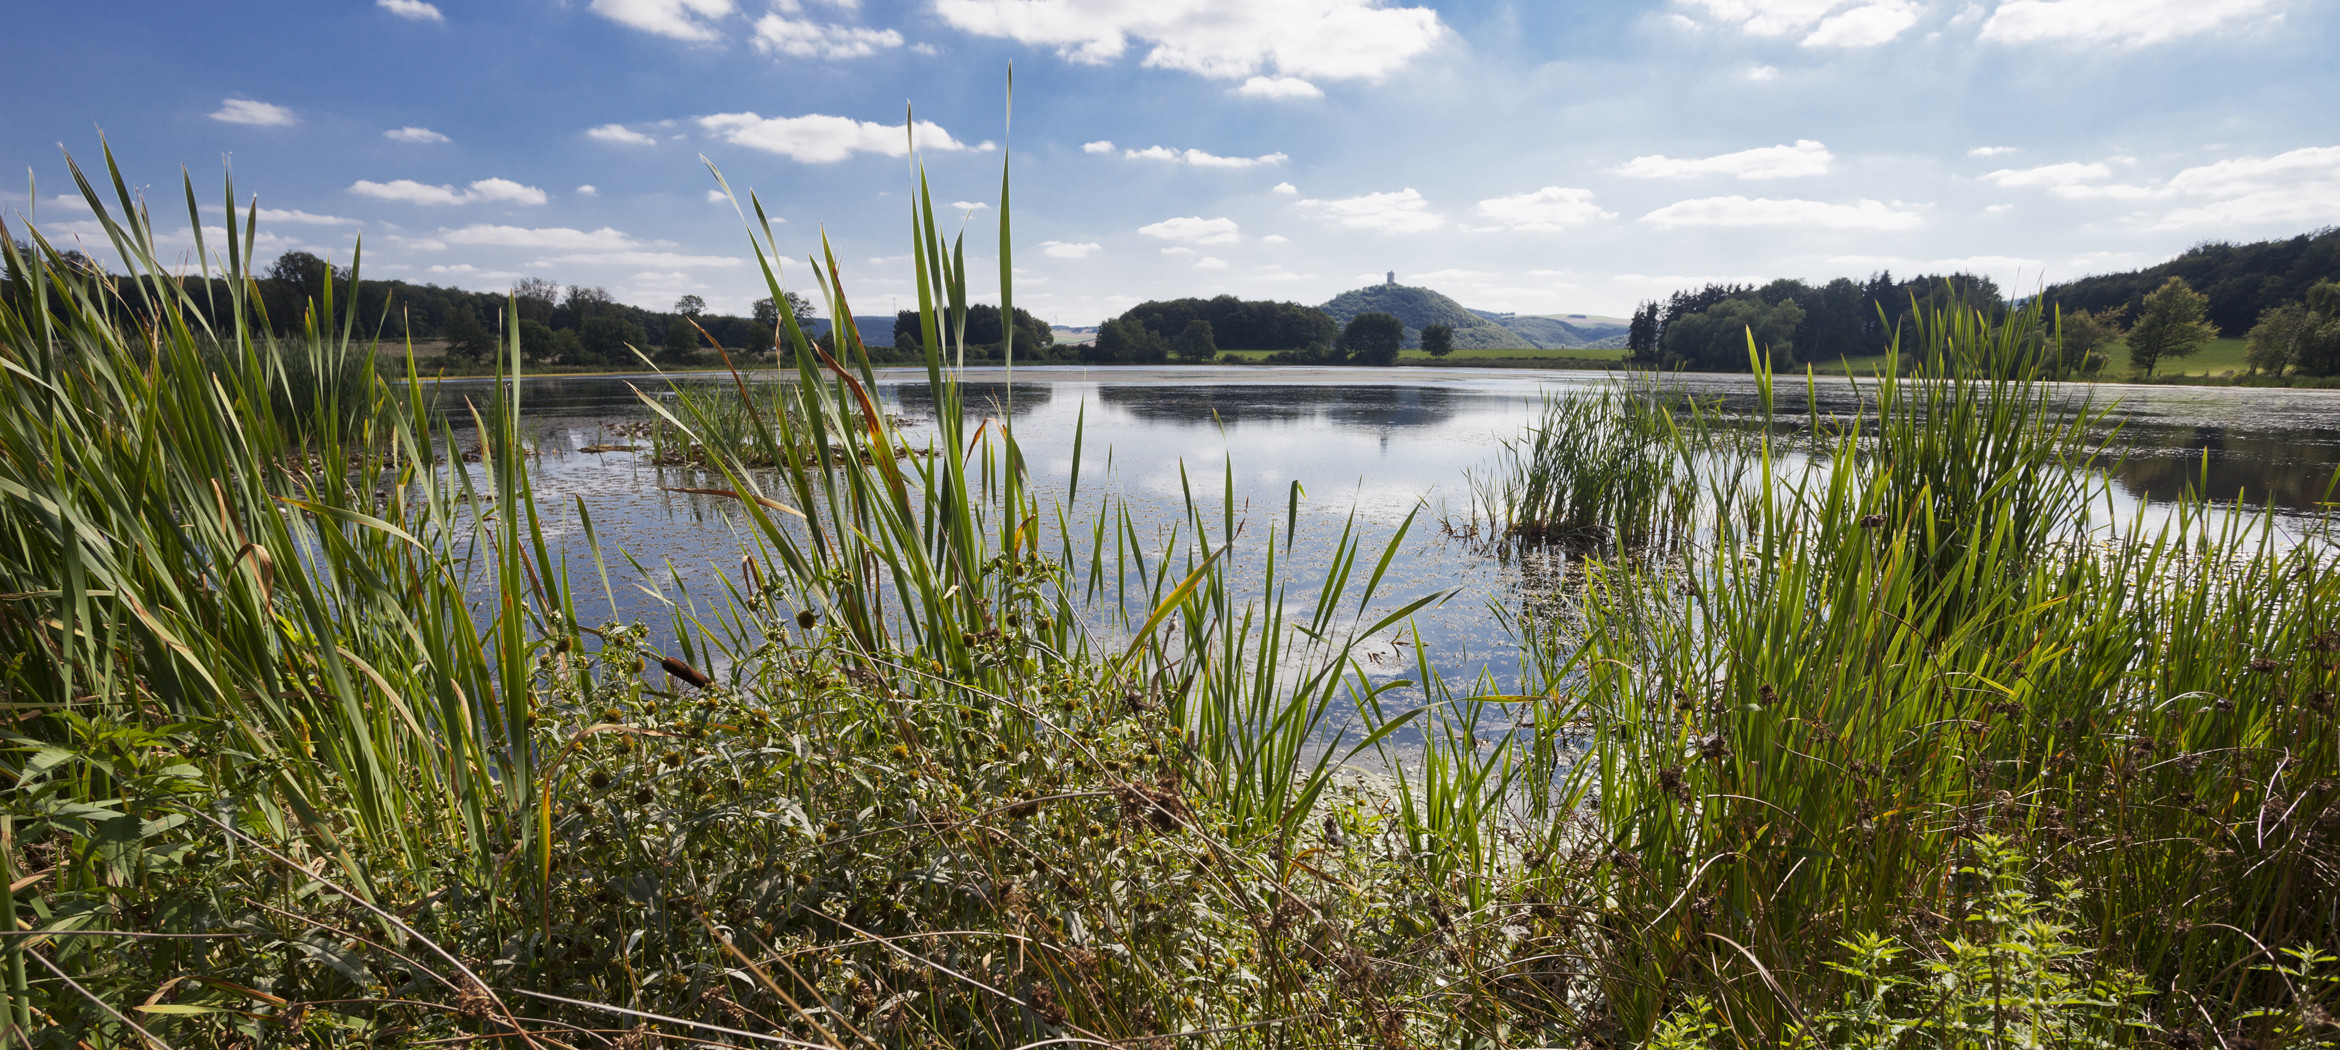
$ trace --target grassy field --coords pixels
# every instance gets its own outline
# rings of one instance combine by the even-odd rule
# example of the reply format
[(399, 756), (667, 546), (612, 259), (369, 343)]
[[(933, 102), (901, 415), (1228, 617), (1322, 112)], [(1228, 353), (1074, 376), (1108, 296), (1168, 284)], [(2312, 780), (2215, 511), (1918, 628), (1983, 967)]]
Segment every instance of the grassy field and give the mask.
[[(2156, 376), (2191, 376), (2214, 377), (2242, 373), (2249, 369), (2247, 358), (2247, 341), (2239, 338), (2218, 338), (2205, 345), (2191, 356), (2163, 361), (2155, 371)], [(2107, 373), (2128, 374), (2130, 369), (2125, 340), (2115, 342), (2108, 350)]]

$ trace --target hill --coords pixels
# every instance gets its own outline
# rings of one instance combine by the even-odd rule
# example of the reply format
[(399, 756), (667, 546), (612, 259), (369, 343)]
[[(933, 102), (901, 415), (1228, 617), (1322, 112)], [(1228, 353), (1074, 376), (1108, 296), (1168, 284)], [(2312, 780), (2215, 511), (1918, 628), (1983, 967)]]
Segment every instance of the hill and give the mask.
[[(893, 345), (896, 320), (894, 316), (880, 315), (855, 315), (854, 320), (865, 347), (889, 347)], [(830, 321), (824, 317), (815, 317), (807, 320), (800, 325), (808, 338), (815, 338), (830, 331)]]
[(1378, 311), (1395, 314), (1406, 327), (1406, 346), (1418, 346), (1421, 328), (1435, 323), (1453, 326), (1456, 350), (1542, 348), (1543, 344), (1522, 333), (1496, 323), (1432, 289), (1399, 285), (1373, 285), (1339, 294), (1319, 308), (1343, 325), (1359, 314)]
[(2098, 310), (2127, 307), (2133, 318), (2144, 296), (2175, 275), (2209, 298), (2208, 318), (2229, 339), (2244, 336), (2265, 308), (2303, 299), (2308, 288), (2320, 279), (2340, 279), (2340, 229), (2330, 228), (2286, 239), (2240, 244), (2213, 242), (2197, 245), (2168, 262), (2134, 271), (2088, 277), (2047, 288), (2042, 297), (2069, 310)]
[(1551, 315), (1525, 315), (1473, 310), (1479, 316), (1533, 341), (1532, 345), (1538, 348), (1574, 349), (1592, 347), (1622, 346), (1629, 326), (1623, 324), (1593, 323), (1582, 314), (1567, 318)]

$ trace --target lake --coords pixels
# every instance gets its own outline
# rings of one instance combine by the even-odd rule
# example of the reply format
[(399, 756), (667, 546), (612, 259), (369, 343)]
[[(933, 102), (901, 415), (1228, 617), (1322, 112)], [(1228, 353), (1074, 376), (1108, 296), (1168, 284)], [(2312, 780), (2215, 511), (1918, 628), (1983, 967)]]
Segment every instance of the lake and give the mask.
[[(1415, 619), (1432, 664), (1452, 681), (1491, 672), (1500, 688), (1516, 679), (1518, 657), (1497, 608), (1516, 608), (1538, 579), (1442, 532), (1441, 518), (1467, 508), (1469, 471), (1488, 466), (1500, 441), (1523, 431), (1545, 396), (1565, 396), (1612, 380), (1600, 372), (1268, 367), (1087, 368), (1047, 365), (1015, 369), (1012, 392), (1001, 369), (971, 369), (964, 375), (970, 423), (985, 415), (1009, 419), (1046, 504), (1066, 493), (1076, 426), (1086, 426), (1079, 497), (1069, 516), (1080, 528), (1108, 496), (1126, 502), (1151, 542), (1164, 543), (1184, 517), (1188, 491), (1216, 524), (1231, 490), (1245, 550), (1255, 553), (1271, 528), (1282, 533), (1293, 482), (1302, 487), (1296, 559), (1278, 565), (1298, 601), (1323, 576), (1334, 536), (1353, 521), (1373, 558), (1412, 515), (1375, 609), (1439, 591), (1448, 597)], [(615, 429), (651, 417), (633, 390), (661, 391), (668, 379), (647, 375), (528, 379), (521, 390), (526, 433), (540, 450), (532, 478), (554, 535), (570, 555), (583, 615), (667, 622), (676, 587), (716, 596), (715, 573), (737, 573), (745, 527), (731, 502), (659, 490), (708, 484), (700, 471), (655, 467), (642, 452), (585, 453), (582, 447), (622, 441)], [(2108, 491), (2118, 513), (2170, 498), (2205, 475), (2211, 492), (2302, 515), (2315, 510), (2340, 462), (2340, 392), (2096, 384), (2061, 388), (2073, 404), (2117, 402), (2119, 462)], [(1800, 378), (1776, 386), (1779, 415), (1852, 414), (1860, 404), (1854, 385), (1838, 379), (1807, 386)], [(881, 399), (912, 424), (931, 416), (931, 396), (923, 369), (880, 370)], [(1677, 376), (1682, 388), (1742, 417), (1759, 408), (1751, 376)], [(1386, 632), (1362, 648), (1368, 673), (1398, 675), (1411, 668), (1413, 636)], [(605, 598), (570, 511), (579, 499), (586, 505), (607, 555), (615, 594)], [(439, 387), (450, 402), (489, 396), (490, 381), (457, 380)], [(1257, 563), (1237, 560), (1229, 579), (1257, 583)], [(691, 375), (674, 382), (730, 384), (729, 376)], [(635, 572), (619, 550), (649, 571)]]

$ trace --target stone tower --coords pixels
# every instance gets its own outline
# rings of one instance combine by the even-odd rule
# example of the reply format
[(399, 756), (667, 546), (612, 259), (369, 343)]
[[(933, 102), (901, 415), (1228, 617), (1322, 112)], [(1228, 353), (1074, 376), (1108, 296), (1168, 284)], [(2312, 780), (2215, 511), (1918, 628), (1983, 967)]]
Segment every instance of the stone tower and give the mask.
[(1389, 286), (1395, 286), (1396, 284), (1394, 270), (1387, 272), (1386, 283)]

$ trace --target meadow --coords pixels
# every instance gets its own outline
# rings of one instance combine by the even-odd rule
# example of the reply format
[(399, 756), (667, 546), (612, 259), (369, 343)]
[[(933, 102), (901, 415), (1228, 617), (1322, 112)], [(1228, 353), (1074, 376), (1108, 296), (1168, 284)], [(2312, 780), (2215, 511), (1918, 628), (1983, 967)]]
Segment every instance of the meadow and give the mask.
[[(0, 703), (7, 710), (0, 973), (14, 1039), (35, 1047), (443, 1046), (2310, 1047), (2333, 1042), (2340, 835), (2340, 581), (2323, 526), (2186, 498), (2154, 517), (2110, 513), (2098, 472), (2110, 406), (2062, 412), (2026, 352), (2037, 317), (1945, 308), (1867, 381), (1875, 412), (1853, 420), (1772, 414), (1740, 427), (1651, 379), (1564, 401), (1492, 456), (1472, 507), (1440, 525), (1495, 557), (1547, 560), (1562, 581), (1544, 601), (1508, 611), (1532, 667), (1525, 681), (1372, 678), (1356, 652), (1436, 596), (1384, 595), (1391, 549), (1300, 530), (1295, 506), (1146, 520), (1094, 489), (1034, 492), (1013, 427), (969, 413), (952, 367), (968, 302), (963, 240), (946, 240), (922, 178), (910, 237), (935, 418), (917, 435), (877, 408), (867, 354), (820, 352), (785, 318), (796, 383), (646, 400), (672, 453), (737, 512), (739, 569), (685, 589), (666, 624), (589, 619), (624, 564), (557, 557), (531, 484), (520, 384), (444, 413), (408, 356), (374, 345), (323, 288), (298, 337), (278, 340), (244, 302), (206, 329), (155, 252), (153, 223), (108, 159), (102, 218), (122, 272), (72, 271), (37, 229), (0, 314)], [(198, 253), (246, 295), (257, 216), (228, 191), (228, 243)], [(1325, 579), (1294, 583), (1274, 568), (1301, 541), (1333, 550)], [(832, 317), (853, 315), (831, 259), (802, 265)], [(758, 224), (759, 261), (780, 294), (777, 242)], [(1237, 548), (1265, 555), (1256, 579), (1229, 571)]]

